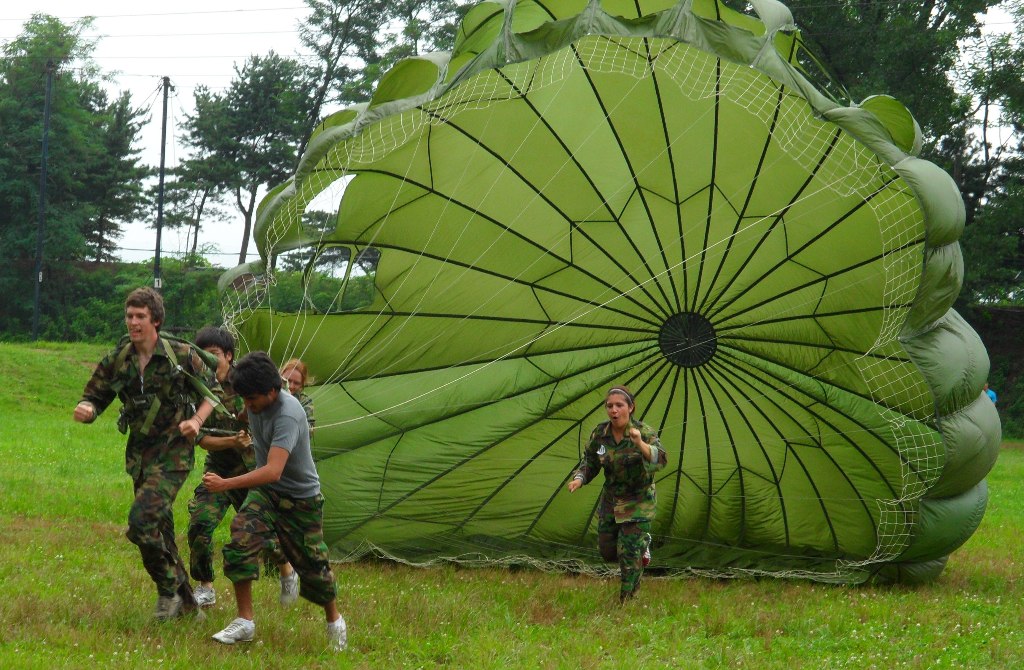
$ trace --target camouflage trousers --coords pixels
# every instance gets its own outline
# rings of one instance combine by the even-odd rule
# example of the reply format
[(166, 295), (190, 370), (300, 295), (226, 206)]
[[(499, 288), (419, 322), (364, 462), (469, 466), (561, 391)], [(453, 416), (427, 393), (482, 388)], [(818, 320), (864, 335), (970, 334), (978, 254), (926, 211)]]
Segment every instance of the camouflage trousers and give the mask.
[(323, 497), (319, 495), (304, 499), (291, 498), (275, 493), (267, 487), (251, 488), (243, 506), (231, 523), (231, 541), (223, 549), (225, 575), (234, 582), (259, 579), (259, 556), (278, 546), (286, 559), (290, 561), (300, 579), (300, 595), (318, 605), (324, 605), (336, 599), (334, 576), (329, 564), (326, 545), (323, 539), (322, 524)]
[(613, 514), (599, 513), (598, 524), (598, 544), (603, 559), (608, 562), (618, 562), (620, 570), (620, 601), (624, 602), (634, 596), (638, 590), (643, 572), (642, 556), (646, 548), (651, 528), (651, 520), (630, 521), (623, 523), (616, 523)]
[[(224, 518), (229, 507), (233, 507), (236, 512), (240, 510), (248, 493), (248, 489), (234, 489), (218, 493), (209, 492), (201, 482), (196, 488), (188, 507), (190, 515), (188, 531), (188, 539), (190, 555), (189, 572), (193, 580), (201, 582), (212, 582), (214, 578), (213, 555), (213, 534)], [(275, 544), (271, 555), (266, 557), (269, 564), (280, 565), (287, 560)], [(226, 478), (242, 473), (221, 474)]]
[(135, 498), (129, 510), (127, 538), (139, 547), (144, 567), (157, 587), (160, 596), (170, 596), (179, 593), (187, 605), (194, 602), (184, 564), (179, 554), (174, 535), (173, 504), (178, 493), (189, 473), (185, 471), (166, 471), (158, 467), (142, 467), (138, 477), (134, 479)]

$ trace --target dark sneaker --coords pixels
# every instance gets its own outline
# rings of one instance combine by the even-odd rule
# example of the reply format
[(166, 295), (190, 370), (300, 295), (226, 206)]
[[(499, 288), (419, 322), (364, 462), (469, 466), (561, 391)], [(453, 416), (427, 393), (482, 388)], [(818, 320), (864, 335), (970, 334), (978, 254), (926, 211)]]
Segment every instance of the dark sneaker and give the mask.
[(159, 621), (166, 621), (177, 617), (180, 615), (182, 607), (182, 600), (180, 596), (176, 594), (173, 596), (159, 596), (156, 605), (153, 617)]
[(238, 617), (231, 622), (226, 628), (211, 637), (221, 643), (230, 645), (239, 642), (248, 642), (253, 640), (255, 632), (255, 626), (254, 622)]

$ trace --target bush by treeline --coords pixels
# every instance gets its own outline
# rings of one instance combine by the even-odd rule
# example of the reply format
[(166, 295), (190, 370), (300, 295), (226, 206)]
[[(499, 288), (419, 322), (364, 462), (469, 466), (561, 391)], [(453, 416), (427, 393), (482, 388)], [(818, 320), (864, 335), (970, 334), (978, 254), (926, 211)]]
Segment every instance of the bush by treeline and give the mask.
[[(55, 264), (44, 267), (41, 287), (38, 336), (40, 340), (114, 343), (126, 332), (123, 317), (125, 296), (134, 288), (153, 285), (153, 263), (149, 261), (137, 263), (101, 263), (79, 262)], [(217, 291), (217, 280), (224, 269), (211, 266), (202, 258), (176, 259), (161, 259), (162, 292), (167, 312), (164, 327), (167, 331), (189, 336), (202, 326), (222, 323), (220, 301)], [(34, 263), (14, 261), (0, 267), (0, 339), (11, 341), (27, 341), (31, 339), (34, 308)]]

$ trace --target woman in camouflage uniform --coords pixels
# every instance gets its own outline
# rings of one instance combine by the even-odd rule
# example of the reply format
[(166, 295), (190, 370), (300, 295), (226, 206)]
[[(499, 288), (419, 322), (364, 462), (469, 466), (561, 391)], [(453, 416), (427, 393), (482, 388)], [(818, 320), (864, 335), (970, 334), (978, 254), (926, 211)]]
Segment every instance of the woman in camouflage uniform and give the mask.
[(287, 383), (288, 390), (300, 403), (306, 415), (311, 432), (315, 426), (314, 408), (312, 399), (304, 392), (304, 387), (314, 381), (309, 377), (307, 367), (299, 358), (291, 358), (281, 368), (282, 379)]
[(650, 560), (651, 525), (656, 511), (654, 473), (666, 465), (667, 458), (653, 429), (633, 417), (635, 406), (632, 394), (626, 386), (614, 386), (606, 393), (605, 406), (609, 420), (598, 425), (591, 434), (582, 460), (568, 484), (570, 494), (595, 478), (600, 470), (604, 470), (605, 480), (597, 510), (599, 548), (604, 561), (620, 563), (620, 603), (635, 596), (644, 567)]

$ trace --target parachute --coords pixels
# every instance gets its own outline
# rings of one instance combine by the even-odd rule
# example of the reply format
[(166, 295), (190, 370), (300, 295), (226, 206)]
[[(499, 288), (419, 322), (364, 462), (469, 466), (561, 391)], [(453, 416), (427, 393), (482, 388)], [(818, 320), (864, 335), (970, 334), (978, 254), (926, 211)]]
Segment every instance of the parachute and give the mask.
[(334, 113), (316, 129), (293, 177), (261, 201), (255, 231), (261, 260), (227, 271), (220, 284), (226, 317), (244, 349), (267, 349), (276, 360), (301, 357), (317, 377), (315, 451), (326, 501), (324, 531), (336, 558), (375, 553), (404, 561), (531, 562), (539, 566), (600, 571), (594, 516), (600, 481), (569, 496), (565, 486), (593, 427), (604, 419), (603, 394), (612, 384), (629, 384), (637, 398), (637, 417), (658, 430), (670, 464), (658, 474), (653, 566), (669, 574), (776, 575), (845, 583), (931, 581), (980, 524), (987, 500), (985, 478), (998, 453), (1000, 426), (995, 408), (981, 393), (989, 362), (980, 338), (952, 308), (962, 281), (963, 204), (952, 178), (919, 157), (921, 129), (900, 102), (883, 95), (852, 105), (822, 91), (832, 85), (802, 42), (787, 8), (771, 0), (752, 1), (755, 17), (710, 0), (649, 1), (510, 0), (480, 2), (464, 16), (453, 52), (405, 59), (384, 75), (370, 103)]

